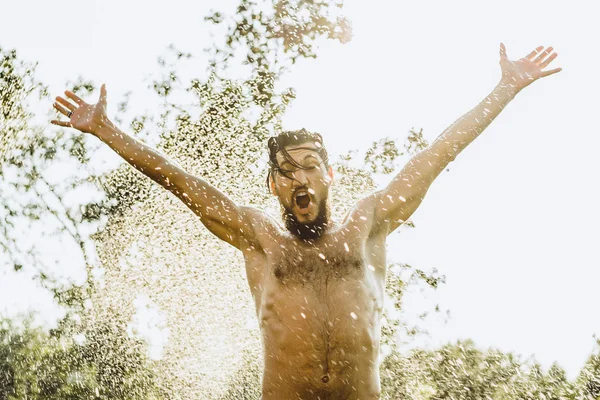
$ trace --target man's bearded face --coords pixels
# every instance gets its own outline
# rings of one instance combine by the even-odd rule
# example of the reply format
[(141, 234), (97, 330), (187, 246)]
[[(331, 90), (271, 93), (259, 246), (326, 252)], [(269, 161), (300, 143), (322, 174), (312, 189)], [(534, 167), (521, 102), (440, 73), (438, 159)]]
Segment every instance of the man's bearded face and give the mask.
[(288, 160), (280, 153), (276, 154), (280, 170), (273, 173), (273, 192), (278, 196), (282, 211), (282, 217), (286, 227), (291, 233), (301, 239), (308, 240), (319, 238), (324, 232), (330, 218), (330, 213), (328, 201), (329, 188), (332, 181), (332, 168), (326, 168), (318, 152), (319, 148), (313, 143), (308, 142), (298, 145), (285, 146), (287, 153), (293, 160)]

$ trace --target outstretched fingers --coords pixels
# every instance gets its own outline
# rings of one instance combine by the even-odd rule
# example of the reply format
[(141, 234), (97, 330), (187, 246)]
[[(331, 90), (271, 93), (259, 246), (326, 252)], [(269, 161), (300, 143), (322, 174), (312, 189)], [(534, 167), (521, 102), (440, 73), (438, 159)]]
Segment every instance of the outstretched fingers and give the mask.
[(533, 61), (533, 58), (545, 47), (543, 46), (539, 46), (528, 55), (525, 57), (531, 61)]
[(79, 105), (82, 105), (86, 103), (78, 96), (74, 93), (68, 90), (64, 92), (67, 97), (71, 99), (76, 103)]
[(61, 113), (66, 116), (68, 116), (71, 111), (65, 107), (60, 104), (55, 102), (53, 105), (55, 109)]
[(73, 111), (77, 108), (72, 103), (63, 98), (59, 96), (57, 97), (56, 98), (56, 102), (57, 102), (64, 106), (71, 111)]
[(540, 77), (545, 77), (559, 72), (562, 71), (562, 68), (556, 68), (556, 69), (545, 71), (541, 73)]
[[(556, 52), (552, 53), (554, 47), (549, 47), (544, 51), (542, 52), (532, 61), (542, 70), (548, 66), (558, 55)], [(539, 75), (540, 78), (548, 76), (562, 71), (562, 67), (546, 71), (542, 71)]]
[(558, 54), (557, 53), (553, 53), (544, 61), (538, 66), (542, 69), (546, 67), (556, 58)]
[(537, 64), (541, 63), (552, 51), (553, 49), (553, 47), (548, 47), (545, 51), (542, 52), (532, 61)]
[(500, 43), (500, 57), (503, 59), (508, 59), (505, 45), (502, 43)]
[(104, 84), (103, 83), (100, 89), (100, 99), (99, 97), (100, 102), (105, 104), (107, 99), (107, 96), (106, 85)]
[(64, 127), (72, 127), (71, 123), (69, 121), (51, 120), (51, 124), (52, 124)]

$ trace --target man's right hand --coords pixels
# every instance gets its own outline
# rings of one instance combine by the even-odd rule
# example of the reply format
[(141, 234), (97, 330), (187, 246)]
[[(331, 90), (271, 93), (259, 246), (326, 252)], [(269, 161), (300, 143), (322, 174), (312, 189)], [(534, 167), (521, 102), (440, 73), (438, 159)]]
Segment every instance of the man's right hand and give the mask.
[(65, 127), (71, 127), (83, 132), (92, 134), (105, 143), (127, 162), (139, 171), (174, 194), (199, 217), (208, 230), (220, 239), (240, 249), (261, 247), (254, 230), (254, 223), (258, 226), (272, 225), (262, 213), (247, 207), (239, 207), (223, 193), (203, 179), (189, 174), (163, 154), (137, 139), (128, 135), (120, 130), (108, 119), (106, 111), (106, 87), (102, 84), (99, 101), (95, 104), (89, 104), (70, 91), (65, 91), (66, 98), (57, 97), (53, 107), (69, 119), (69, 121), (51, 120), (52, 124)]
[(106, 102), (107, 94), (104, 83), (101, 88), (99, 100), (96, 104), (89, 104), (85, 102), (79, 97), (71, 91), (65, 91), (65, 95), (68, 99), (58, 96), (54, 104), (54, 108), (69, 119), (69, 121), (53, 120), (51, 122), (52, 124), (65, 127), (71, 127), (83, 132), (96, 135), (98, 129), (111, 124), (107, 116), (106, 110), (107, 100)]

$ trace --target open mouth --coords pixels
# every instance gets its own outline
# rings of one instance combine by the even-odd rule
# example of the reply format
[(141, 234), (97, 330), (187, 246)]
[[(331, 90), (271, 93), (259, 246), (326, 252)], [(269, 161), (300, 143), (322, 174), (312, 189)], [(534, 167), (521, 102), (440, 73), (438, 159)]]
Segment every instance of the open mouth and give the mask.
[(295, 202), (299, 209), (302, 210), (308, 210), (311, 201), (310, 196), (307, 190), (302, 189), (298, 191), (297, 191), (294, 196)]

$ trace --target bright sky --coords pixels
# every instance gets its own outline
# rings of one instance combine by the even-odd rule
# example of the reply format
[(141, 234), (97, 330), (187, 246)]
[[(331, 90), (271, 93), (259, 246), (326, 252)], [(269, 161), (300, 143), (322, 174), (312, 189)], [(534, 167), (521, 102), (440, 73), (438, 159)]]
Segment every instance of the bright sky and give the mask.
[[(422, 129), (430, 141), (487, 95), (499, 80), (499, 42), (506, 44), (509, 58), (521, 58), (538, 45), (553, 46), (560, 55), (550, 67), (564, 67), (562, 72), (528, 86), (436, 182), (413, 219), (418, 228), (389, 238), (390, 258), (426, 270), (436, 267), (448, 280), (433, 299), (453, 312), (449, 323), (431, 325), (431, 344), (469, 337), (481, 346), (492, 346), (526, 355), (534, 354), (546, 366), (555, 359), (574, 376), (593, 347), (593, 333), (600, 333), (599, 301), (600, 255), (596, 246), (600, 222), (597, 156), (600, 140), (597, 120), (600, 57), (596, 51), (600, 28), (596, 20), (600, 7), (587, 0), (568, 2), (506, 0), (500, 3), (460, 0), (414, 1), (348, 0), (345, 13), (353, 20), (355, 37), (350, 44), (324, 43), (317, 59), (301, 62), (283, 82), (298, 89), (298, 97), (284, 119), (286, 129), (305, 127), (322, 133), (332, 154), (368, 147), (374, 140), (387, 136), (403, 139), (411, 128)], [(238, 0), (191, 2), (180, 0), (135, 2), (56, 0), (4, 0), (0, 28), (0, 47), (17, 49), (22, 59), (39, 61), (38, 78), (49, 84), (52, 93), (61, 94), (66, 81), (82, 76), (107, 84), (110, 110), (125, 92), (146, 87), (145, 78), (157, 71), (156, 57), (171, 43), (200, 57), (211, 39), (203, 17), (211, 8), (231, 11)], [(38, 298), (27, 302), (46, 303)]]

